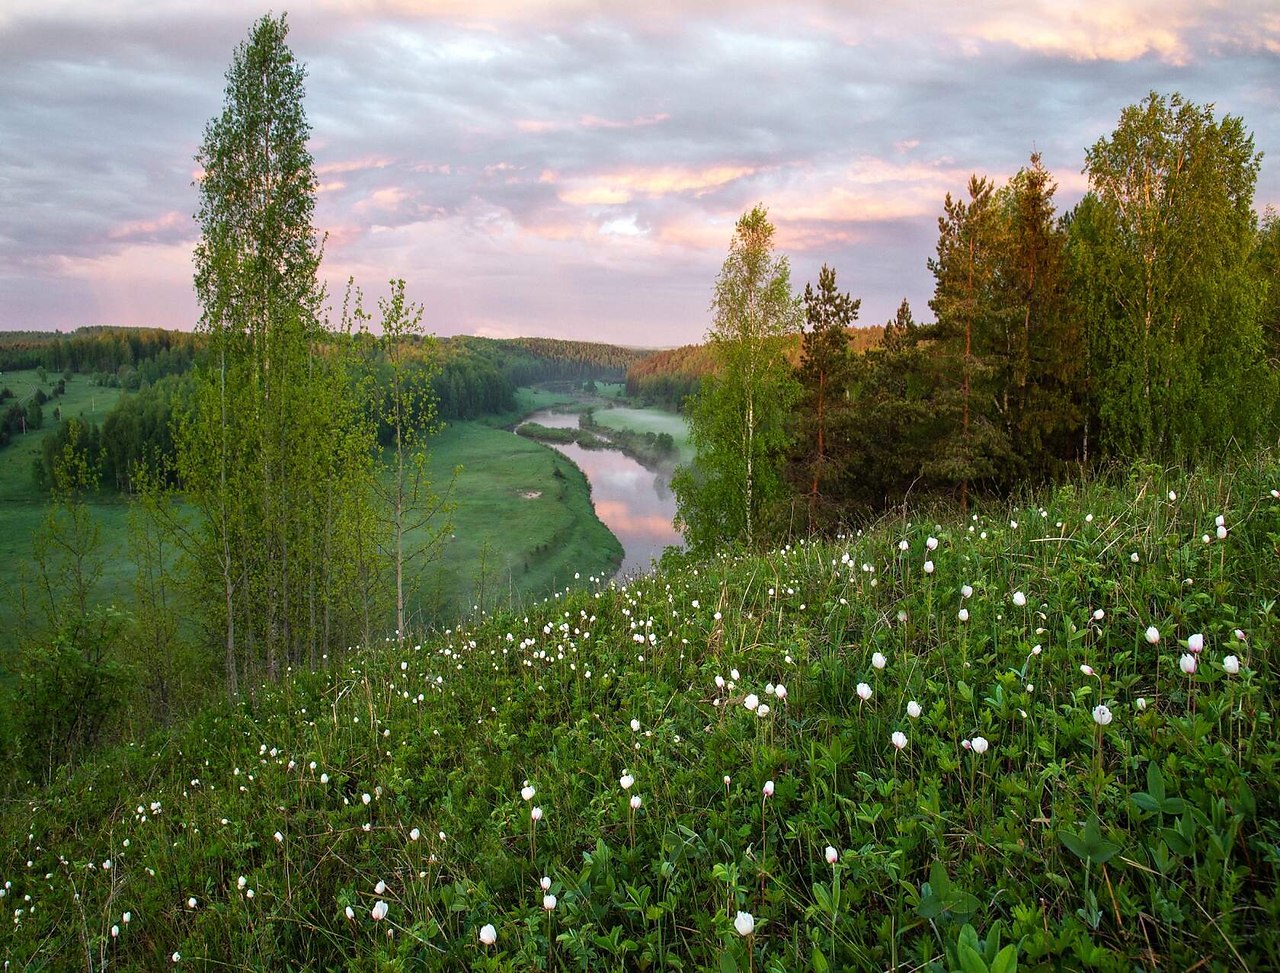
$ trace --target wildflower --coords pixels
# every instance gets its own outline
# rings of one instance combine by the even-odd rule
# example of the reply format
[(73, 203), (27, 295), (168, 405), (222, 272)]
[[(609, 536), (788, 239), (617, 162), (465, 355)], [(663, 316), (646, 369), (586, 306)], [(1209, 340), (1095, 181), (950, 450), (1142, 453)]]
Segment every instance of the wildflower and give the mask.
[(714, 682), (718, 689), (723, 689), (725, 686), (725, 681), (722, 675), (717, 674), (715, 677)]
[(966, 584), (962, 586), (961, 591), (962, 598), (966, 599), (972, 596), (974, 590), (971, 585)]
[(181, 959), (181, 955), (179, 951), (174, 951), (171, 957), (172, 962), (175, 964), (179, 963)]
[(935, 567), (933, 560), (926, 560), (923, 565), (923, 569), (926, 574), (930, 574), (934, 573)]
[(900, 551), (905, 552), (909, 550), (909, 542), (904, 539), (899, 541), (898, 547)]
[(1226, 673), (1233, 675), (1238, 674), (1240, 670), (1240, 663), (1238, 657), (1234, 655), (1227, 655), (1222, 662), (1222, 666)]
[(754, 931), (755, 920), (751, 913), (739, 911), (736, 916), (734, 922), (734, 927), (740, 936), (745, 937), (752, 935)]
[(833, 846), (827, 845), (825, 851), (825, 858), (828, 863), (833, 865), (838, 861), (839, 855), (837, 849)]
[(383, 900), (379, 900), (375, 905), (371, 911), (371, 917), (376, 921), (380, 921), (386, 917), (389, 908), (387, 903)]
[(1101, 621), (1105, 616), (1105, 611), (1100, 608), (1095, 610), (1092, 616), (1094, 621)]
[(1195, 673), (1197, 666), (1196, 656), (1188, 653), (1181, 656), (1179, 662), (1180, 669), (1186, 674), (1190, 675)]
[(354, 921), (355, 915), (353, 908), (351, 906), (347, 906), (344, 911), (345, 911), (346, 918), (350, 921)]
[(1130, 553), (1130, 559), (1132, 563), (1139, 563), (1140, 557), (1137, 551)]
[(623, 790), (628, 790), (634, 785), (634, 777), (629, 774), (625, 773), (619, 778), (619, 783)]
[(642, 798), (638, 795), (633, 795), (630, 800), (630, 806), (633, 811), (639, 809), (642, 804)]
[(973, 752), (979, 755), (984, 754), (989, 749), (989, 743), (983, 736), (975, 736), (970, 742)]
[(122, 923), (128, 925), (131, 921), (131, 912), (125, 911), (122, 916)]
[(364, 805), (369, 805), (372, 799), (370, 793), (364, 792), (361, 799)]
[(749, 710), (755, 710), (759, 704), (759, 699), (757, 695), (753, 693), (746, 696), (742, 704)]
[(482, 944), (486, 946), (491, 946), (495, 944), (496, 940), (496, 928), (491, 924), (485, 924), (479, 931), (479, 939)]
[(928, 550), (933, 551), (938, 547), (939, 542), (937, 538), (932, 536), (929, 536), (926, 541), (926, 546)]
[(114, 924), (111, 928), (111, 934), (112, 938), (117, 938), (119, 935), (119, 926)]
[(531, 801), (536, 792), (535, 788), (531, 786), (527, 782), (521, 791), (521, 797), (526, 801)]
[(640, 722), (636, 719), (633, 718), (630, 722), (630, 727), (633, 732), (638, 732), (641, 726)]
[(1144, 711), (1147, 707), (1147, 701), (1145, 697), (1139, 697), (1136, 701), (1136, 708), (1140, 711)]
[(756, 712), (758, 717), (762, 718), (767, 717), (770, 711), (769, 705), (761, 702)]
[(282, 833), (277, 830), (273, 836), (277, 843), (283, 843), (284, 837)]
[(548, 893), (543, 896), (542, 906), (547, 912), (551, 912), (556, 908), (557, 902), (557, 898), (554, 894)]
[(1095, 673), (1092, 667), (1086, 664), (1081, 664), (1079, 668), (1082, 674), (1086, 676), (1093, 676)]
[(1190, 652), (1197, 654), (1203, 651), (1203, 633), (1192, 634), (1188, 639), (1187, 646)]
[(1233, 634), (1238, 641), (1246, 641), (1246, 635), (1244, 631), (1239, 628), (1235, 629)]
[(912, 719), (918, 719), (922, 713), (922, 707), (916, 700), (910, 700), (907, 705), (907, 714)]
[(243, 890), (247, 884), (247, 880), (246, 876), (242, 875), (237, 879), (237, 887), (239, 890)]
[(896, 731), (891, 735), (891, 740), (894, 746), (899, 750), (903, 749), (907, 744), (907, 737), (902, 731)]
[(859, 682), (856, 688), (857, 695), (864, 701), (869, 700), (872, 695), (872, 689), (866, 682)]
[(1093, 710), (1093, 720), (1100, 726), (1106, 726), (1112, 722), (1113, 716), (1109, 708), (1104, 704), (1099, 704)]
[(542, 808), (538, 806), (534, 806), (531, 810), (531, 820), (534, 822), (540, 821), (543, 816)]
[(1154, 645), (1160, 641), (1160, 634), (1158, 630), (1155, 626), (1150, 626), (1146, 629), (1145, 638), (1149, 644)]
[(1170, 490), (1168, 493), (1168, 499), (1172, 502), (1177, 500), (1177, 495), (1175, 491)]
[(1012, 601), (1015, 606), (1020, 608), (1025, 607), (1026, 603), (1027, 603), (1025, 594), (1021, 590), (1015, 591), (1012, 597)]
[(787, 690), (784, 684), (778, 684), (775, 688), (775, 695), (777, 699), (784, 700), (787, 696)]
[(775, 788), (774, 781), (770, 779), (766, 781), (762, 790), (763, 796), (766, 798), (770, 797), (774, 794)]
[(882, 670), (885, 668), (887, 662), (886, 658), (882, 653), (877, 651), (872, 655), (872, 664), (875, 669)]
[(540, 887), (545, 892), (550, 889), (552, 882), (549, 876), (543, 876), (540, 880)]
[(410, 840), (415, 842), (419, 840), (420, 836), (420, 830), (415, 826), (409, 833)]
[(970, 614), (966, 608), (962, 608), (958, 611), (957, 616), (960, 622), (966, 622), (969, 620)]
[(188, 908), (193, 909), (197, 907), (197, 899), (193, 896), (188, 898), (187, 903)]

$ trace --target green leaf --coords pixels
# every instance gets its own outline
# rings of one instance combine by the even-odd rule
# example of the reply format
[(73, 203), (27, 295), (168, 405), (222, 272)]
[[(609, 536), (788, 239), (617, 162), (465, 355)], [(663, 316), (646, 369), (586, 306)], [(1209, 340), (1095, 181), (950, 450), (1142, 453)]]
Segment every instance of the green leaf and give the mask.
[(989, 973), (989, 969), (985, 961), (977, 951), (967, 943), (960, 942), (957, 949), (957, 953), (962, 973)]
[(1000, 950), (990, 965), (990, 973), (1016, 973), (1017, 967), (1017, 946), (1011, 943)]
[(821, 951), (814, 945), (811, 954), (811, 966), (815, 973), (827, 973), (829, 966), (827, 959)]
[(738, 969), (737, 962), (731, 950), (726, 950), (721, 953), (720, 962), (720, 969), (721, 973), (737, 973)]

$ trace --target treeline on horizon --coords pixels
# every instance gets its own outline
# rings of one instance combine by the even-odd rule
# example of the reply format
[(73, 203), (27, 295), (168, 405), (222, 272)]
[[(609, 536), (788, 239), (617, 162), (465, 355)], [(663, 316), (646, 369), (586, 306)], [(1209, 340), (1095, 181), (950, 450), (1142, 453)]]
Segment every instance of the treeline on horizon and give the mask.
[[(0, 447), (25, 430), (41, 428), (48, 418), (46, 403), (52, 401), (59, 385), (79, 375), (100, 386), (137, 392), (123, 397), (99, 425), (75, 416), (59, 416), (60, 427), (44, 439), (34, 474), (39, 487), (52, 487), (54, 466), (72, 436), (104, 488), (132, 492), (135, 468), (146, 459), (167, 468), (176, 454), (172, 424), (190, 399), (190, 372), (206, 351), (206, 336), (191, 332), (95, 326), (66, 335), (25, 332), (0, 335), (0, 370), (41, 369), (51, 391), (40, 389), (23, 403), (0, 388)], [(515, 410), (515, 388), (547, 382), (623, 381), (629, 368), (652, 352), (601, 343), (539, 338), (493, 339), (469, 336), (417, 339), (407, 343), (408, 368), (431, 386), (438, 418), (449, 421), (506, 415)], [(381, 350), (371, 334), (358, 339), (362, 373), (385, 385)], [(390, 430), (380, 423), (377, 440), (384, 447), (390, 443)]]
[[(717, 286), (708, 343), (678, 359), (704, 374), (689, 409), (698, 459), (674, 481), (686, 542), (699, 551), (837, 528), (915, 501), (952, 500), (965, 509), (974, 494), (997, 496), (1103, 467), (1143, 462), (1194, 467), (1276, 439), (1280, 346), (1280, 218), (1254, 211), (1254, 187), (1262, 158), (1241, 119), (1153, 91), (1142, 103), (1126, 108), (1113, 135), (1100, 139), (1085, 154), (1090, 191), (1065, 214), (1055, 204), (1056, 183), (1037, 155), (1003, 186), (975, 174), (960, 195), (944, 199), (935, 253), (927, 262), (935, 281), (932, 322), (919, 322), (905, 299), (876, 347), (857, 353), (849, 340), (861, 302), (839, 288), (835, 269), (824, 265), (818, 283), (793, 294), (787, 258), (773, 254), (773, 229), (761, 205), (740, 220)], [(800, 337), (799, 365), (786, 353)]]

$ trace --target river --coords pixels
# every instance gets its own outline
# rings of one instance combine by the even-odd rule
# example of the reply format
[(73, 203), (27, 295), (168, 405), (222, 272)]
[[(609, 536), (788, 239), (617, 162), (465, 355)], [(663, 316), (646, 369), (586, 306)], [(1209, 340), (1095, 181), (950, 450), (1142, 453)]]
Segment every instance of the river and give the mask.
[[(651, 561), (659, 557), (667, 546), (682, 546), (682, 538), (673, 526), (676, 509), (675, 499), (670, 489), (669, 473), (656, 473), (641, 466), (637, 461), (615, 449), (585, 449), (575, 443), (567, 444), (547, 444), (573, 461), (585, 474), (591, 487), (593, 503), (598, 517), (620, 541), (624, 550), (624, 557), (617, 576), (622, 579), (651, 571)], [(526, 421), (552, 428), (578, 428), (578, 415), (543, 411), (527, 417)], [(607, 437), (607, 429), (594, 431)]]

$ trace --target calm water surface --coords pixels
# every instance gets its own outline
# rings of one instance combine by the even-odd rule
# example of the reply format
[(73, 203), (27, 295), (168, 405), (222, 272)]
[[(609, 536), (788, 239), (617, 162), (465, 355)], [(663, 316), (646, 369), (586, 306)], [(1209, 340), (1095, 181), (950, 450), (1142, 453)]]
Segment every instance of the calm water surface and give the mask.
[[(586, 450), (576, 444), (547, 444), (569, 458), (582, 469), (591, 486), (593, 503), (598, 517), (620, 541), (624, 550), (624, 558), (617, 576), (624, 578), (648, 572), (654, 559), (658, 558), (667, 546), (682, 546), (682, 539), (673, 526), (676, 509), (675, 499), (669, 488), (669, 474), (647, 470), (632, 458), (612, 449)], [(553, 428), (577, 428), (578, 415), (543, 411), (530, 416), (527, 421)]]

